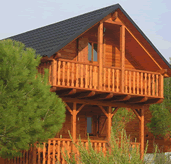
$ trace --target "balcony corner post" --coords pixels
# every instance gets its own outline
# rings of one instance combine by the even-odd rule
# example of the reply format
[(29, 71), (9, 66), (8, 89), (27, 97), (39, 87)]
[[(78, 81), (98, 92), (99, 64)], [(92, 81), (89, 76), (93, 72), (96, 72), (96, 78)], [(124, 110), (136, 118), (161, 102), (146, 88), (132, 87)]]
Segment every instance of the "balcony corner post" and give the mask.
[(125, 67), (125, 27), (123, 24), (120, 28), (120, 49), (121, 63), (121, 87), (120, 91), (123, 93), (124, 93), (124, 86), (125, 82), (124, 81)]
[(102, 77), (103, 63), (103, 23), (101, 20), (98, 28), (98, 56), (99, 70), (99, 80), (98, 78), (99, 82), (99, 89), (102, 90)]
[(56, 82), (57, 76), (56, 78), (57, 68), (57, 62), (54, 58), (53, 60), (52, 69), (52, 86), (56, 86)]

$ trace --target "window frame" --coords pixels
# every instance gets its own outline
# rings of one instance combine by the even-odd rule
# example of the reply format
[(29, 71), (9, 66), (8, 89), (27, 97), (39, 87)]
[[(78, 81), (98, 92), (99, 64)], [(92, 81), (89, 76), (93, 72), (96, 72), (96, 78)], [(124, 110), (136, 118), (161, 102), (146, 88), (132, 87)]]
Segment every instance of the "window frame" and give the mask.
[(88, 52), (88, 61), (92, 63), (93, 62), (97, 63), (98, 61), (98, 51), (97, 54), (97, 61), (94, 61), (94, 44), (96, 44), (97, 46), (97, 51), (98, 49), (98, 45), (97, 42), (89, 41), (88, 44), (91, 44), (91, 60), (89, 60), (89, 49)]

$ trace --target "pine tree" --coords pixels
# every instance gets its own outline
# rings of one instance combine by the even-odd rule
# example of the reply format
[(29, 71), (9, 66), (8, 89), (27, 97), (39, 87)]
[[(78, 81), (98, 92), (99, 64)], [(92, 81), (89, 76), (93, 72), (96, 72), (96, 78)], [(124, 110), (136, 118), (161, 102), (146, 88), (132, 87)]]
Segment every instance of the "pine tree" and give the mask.
[(15, 157), (21, 155), (20, 151), (29, 149), (31, 144), (33, 144), (37, 141), (40, 142), (46, 142), (50, 138), (54, 137), (57, 132), (62, 128), (62, 125), (65, 120), (65, 106), (60, 98), (54, 93), (50, 92), (50, 87), (51, 87), (48, 83), (48, 73), (46, 69), (44, 77), (38, 73), (37, 68), (40, 62), (40, 56), (36, 54), (35, 50), (30, 48), (26, 48), (25, 45), (20, 42), (14, 41), (9, 39), (0, 41), (0, 156), (4, 158), (10, 158)]

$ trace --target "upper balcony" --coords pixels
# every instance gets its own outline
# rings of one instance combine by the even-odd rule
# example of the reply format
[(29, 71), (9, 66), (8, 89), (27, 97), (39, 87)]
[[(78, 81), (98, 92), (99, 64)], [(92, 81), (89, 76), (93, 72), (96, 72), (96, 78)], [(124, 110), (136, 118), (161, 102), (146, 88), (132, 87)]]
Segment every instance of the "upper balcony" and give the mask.
[[(50, 65), (50, 63), (42, 63), (39, 68), (39, 72), (42, 72), (44, 70), (41, 68), (49, 68), (49, 81), (52, 86), (58, 88), (56, 90), (59, 95), (64, 96), (72, 96), (80, 98), (84, 97), (77, 94), (81, 92), (92, 91), (87, 93), (85, 97), (97, 98), (95, 95), (99, 94), (101, 99), (117, 100), (117, 97), (122, 97), (124, 101), (131, 102), (131, 98), (137, 98), (137, 101), (143, 103), (157, 103), (163, 96), (163, 74), (156, 72), (145, 71), (141, 70), (125, 69), (123, 79), (122, 76), (122, 69), (118, 67), (111, 67), (103, 66), (101, 72), (101, 77), (98, 63), (88, 63), (69, 60), (63, 59), (54, 60)], [(105, 96), (101, 96), (103, 94)]]

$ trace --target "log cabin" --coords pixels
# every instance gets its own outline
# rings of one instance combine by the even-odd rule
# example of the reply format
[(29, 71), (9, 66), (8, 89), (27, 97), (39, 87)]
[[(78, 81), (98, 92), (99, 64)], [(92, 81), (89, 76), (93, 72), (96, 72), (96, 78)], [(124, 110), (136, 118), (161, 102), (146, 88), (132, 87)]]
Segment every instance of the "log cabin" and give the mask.
[(105, 154), (107, 148), (107, 144), (110, 138), (111, 134), (112, 117), (120, 107), (124, 107), (133, 111), (136, 117), (126, 128), (127, 133), (133, 137), (138, 139), (138, 143), (131, 142), (135, 146), (140, 144), (141, 159), (143, 157), (145, 144), (147, 139), (151, 141), (148, 152), (152, 152), (152, 143), (154, 136), (148, 130), (145, 125), (150, 119), (149, 105), (162, 102), (164, 98), (163, 93), (163, 79), (171, 76), (171, 66), (141, 30), (119, 4), (110, 6), (81, 15), (56, 23), (11, 37), (11, 39), (23, 42), (27, 47), (31, 47), (35, 49), (37, 54), (42, 56), (41, 62), (38, 68), (39, 73), (43, 73), (45, 68), (49, 68), (49, 82), (51, 86), (51, 92), (56, 92), (66, 105), (66, 120), (61, 131), (57, 133), (55, 137), (49, 140), (48, 143), (44, 143), (44, 149), (31, 148), (28, 152), (23, 152), (24, 158), (15, 158), (9, 161), (5, 160), (4, 163), (25, 163), (29, 164), (31, 163), (38, 164), (42, 163), (55, 164), (58, 160), (65, 164), (65, 161), (59, 149), (67, 148), (68, 152), (75, 151), (68, 133), (70, 130), (74, 142), (78, 142), (79, 135), (86, 147), (87, 145), (87, 134), (88, 132), (94, 149), (102, 149)]

